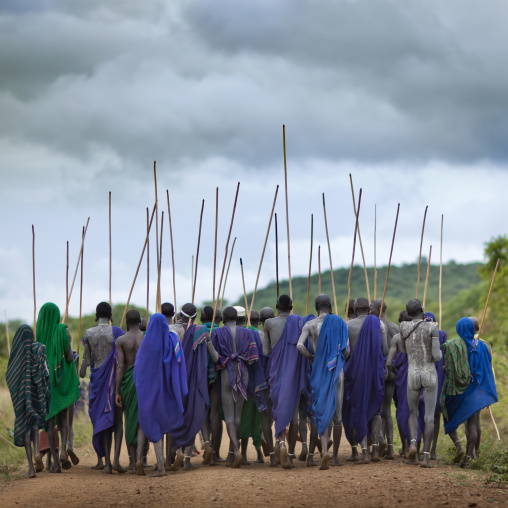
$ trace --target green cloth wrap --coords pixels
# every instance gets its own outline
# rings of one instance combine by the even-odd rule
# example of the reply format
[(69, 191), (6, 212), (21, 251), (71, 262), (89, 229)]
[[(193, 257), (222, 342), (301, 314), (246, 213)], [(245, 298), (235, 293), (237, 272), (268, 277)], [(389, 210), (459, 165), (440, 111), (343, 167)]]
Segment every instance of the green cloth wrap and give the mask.
[(445, 401), (447, 395), (452, 396), (459, 395), (465, 392), (469, 385), (471, 380), (470, 368), (469, 364), (467, 348), (465, 342), (459, 337), (446, 342), (442, 345), (444, 360), (445, 381), (440, 396), (440, 404), (443, 415), (448, 420), (448, 416)]
[(36, 335), (37, 341), (45, 345), (50, 378), (51, 394), (51, 401), (49, 410), (46, 420), (50, 419), (69, 407), (79, 399), (79, 382), (74, 361), (67, 362), (65, 356), (70, 346), (67, 331), (67, 325), (59, 323), (60, 319), (60, 311), (55, 304), (48, 302), (42, 306), (39, 312), (36, 328)]
[(127, 446), (137, 446), (137, 434), (139, 422), (138, 417), (138, 405), (136, 388), (133, 377), (134, 369), (134, 364), (125, 371), (120, 387), (120, 393), (124, 409), (125, 421), (125, 435)]
[(262, 413), (258, 412), (254, 400), (249, 398), (243, 405), (241, 418), (240, 433), (239, 435), (240, 439), (247, 439), (251, 436), (255, 448), (258, 449), (261, 447), (262, 439)]

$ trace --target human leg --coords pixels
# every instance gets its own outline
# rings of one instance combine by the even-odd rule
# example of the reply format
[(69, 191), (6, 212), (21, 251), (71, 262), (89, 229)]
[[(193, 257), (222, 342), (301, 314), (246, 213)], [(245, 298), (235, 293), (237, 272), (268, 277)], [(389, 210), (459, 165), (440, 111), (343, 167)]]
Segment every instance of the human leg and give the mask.
[(60, 449), (60, 459), (63, 469), (70, 469), (72, 466), (72, 464), (68, 458), (67, 449), (67, 442), (69, 429), (68, 408), (66, 408), (59, 413), (58, 418), (58, 422), (60, 433), (61, 438)]
[[(384, 431), (386, 437), (387, 445), (386, 460), (394, 460), (393, 435), (393, 421), (391, 411), (391, 405), (395, 388), (394, 374), (391, 374), (385, 382), (385, 391), (382, 406), (382, 416)], [(384, 451), (380, 449), (381, 454)]]
[(302, 449), (300, 454), (298, 458), (299, 461), (306, 461), (307, 456), (308, 452), (307, 437), (307, 416), (299, 409), (299, 434), (301, 439), (302, 445)]
[(136, 466), (135, 471), (137, 475), (145, 475), (144, 469), (143, 464), (144, 466), (144, 451), (146, 438), (142, 430), (140, 425), (138, 425), (137, 438), (137, 446), (135, 454), (136, 460)]
[(163, 444), (163, 437), (156, 443), (154, 443), (154, 448), (157, 460), (157, 470), (150, 477), (157, 477), (166, 476), (164, 461)]
[(112, 468), (119, 473), (125, 473), (126, 469), (121, 466), (119, 461), (123, 436), (123, 408), (115, 405), (114, 414), (114, 441), (115, 445), (114, 452), (114, 459), (113, 463)]
[(425, 424), (423, 444), (423, 462), (421, 463), (421, 467), (431, 468), (430, 459), (430, 450), (434, 435), (434, 417), (437, 398), (438, 387), (436, 382), (432, 387), (424, 387), (423, 391), (425, 404), (425, 413), (424, 418)]
[(53, 417), (47, 421), (47, 434), (50, 450), (50, 455), (53, 460), (53, 463), (48, 470), (52, 473), (61, 473), (61, 466), (59, 458), (56, 450), (55, 443), (55, 417)]
[(31, 439), (32, 429), (30, 428), (23, 437), (24, 445), (27, 458), (28, 462), (28, 467), (27, 478), (35, 478), (36, 474), (33, 463), (32, 452), (32, 441)]

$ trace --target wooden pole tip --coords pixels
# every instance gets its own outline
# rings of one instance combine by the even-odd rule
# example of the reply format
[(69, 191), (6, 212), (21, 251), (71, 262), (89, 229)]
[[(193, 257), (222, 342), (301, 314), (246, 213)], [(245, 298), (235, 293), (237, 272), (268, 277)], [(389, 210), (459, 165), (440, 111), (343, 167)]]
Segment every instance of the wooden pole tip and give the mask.
[(240, 258), (240, 265), (242, 265), (242, 258)]

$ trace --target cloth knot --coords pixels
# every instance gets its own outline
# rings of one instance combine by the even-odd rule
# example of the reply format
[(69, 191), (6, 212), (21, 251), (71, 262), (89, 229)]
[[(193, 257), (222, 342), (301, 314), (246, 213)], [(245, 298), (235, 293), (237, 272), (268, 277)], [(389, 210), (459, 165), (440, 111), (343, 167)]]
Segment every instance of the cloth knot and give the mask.
[(236, 353), (234, 353), (230, 355), (230, 359), (234, 361), (235, 360), (237, 359), (239, 355)]

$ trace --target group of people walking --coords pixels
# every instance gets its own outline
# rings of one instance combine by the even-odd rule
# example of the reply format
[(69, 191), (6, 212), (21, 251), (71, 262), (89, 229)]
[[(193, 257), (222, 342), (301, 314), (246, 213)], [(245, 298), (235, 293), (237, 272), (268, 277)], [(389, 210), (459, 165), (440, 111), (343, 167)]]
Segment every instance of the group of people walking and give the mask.
[[(195, 438), (200, 432), (204, 441), (203, 464), (213, 466), (222, 462), (235, 469), (247, 464), (248, 438), (253, 440), (258, 462), (290, 469), (294, 467), (296, 442), (300, 434), (302, 446), (298, 459), (322, 469), (342, 465), (338, 455), (343, 427), (352, 452), (346, 460), (358, 465), (395, 459), (391, 407), (394, 400), (403, 453), (409, 463), (432, 468), (442, 412), (445, 431), (456, 445), (455, 461), (465, 468), (477, 454), (480, 440), (479, 411), (497, 401), (490, 347), (477, 336), (478, 322), (475, 318), (461, 318), (456, 325), (458, 337), (449, 341), (431, 313), (425, 313), (419, 300), (409, 300), (396, 325), (385, 318), (386, 305), (380, 300), (355, 299), (346, 303), (347, 321), (333, 314), (329, 296), (320, 293), (315, 300), (316, 315), (299, 316), (292, 313), (292, 298), (283, 294), (277, 299), (275, 312), (270, 306), (248, 314), (243, 307), (227, 307), (220, 311), (206, 305), (201, 311), (199, 325), (196, 306), (187, 302), (175, 318), (173, 304), (166, 303), (146, 322), (135, 309), (126, 313), (126, 331), (111, 324), (111, 305), (102, 301), (96, 308), (97, 325), (87, 330), (82, 340), (84, 351), (79, 376), (84, 379), (90, 367), (89, 413), (93, 426), (93, 445), (99, 461), (95, 467), (106, 473), (130, 471), (144, 476), (148, 443), (152, 443), (158, 464), (152, 476), (164, 476), (168, 470), (191, 469)], [(38, 432), (47, 431), (49, 472), (61, 472), (79, 461), (73, 449), (74, 404), (79, 400), (78, 363), (67, 327), (60, 322), (60, 312), (54, 303), (47, 303), (40, 309), (35, 332), (25, 324), (16, 331), (6, 376), (15, 412), (15, 444), (26, 448), (29, 478), (44, 470)], [(229, 440), (228, 457), (219, 456), (224, 420)], [(124, 434), (130, 458), (127, 470), (119, 464)], [(467, 447), (464, 451), (455, 431), (462, 422), (466, 424)], [(319, 461), (313, 460), (317, 449), (321, 455)]]

